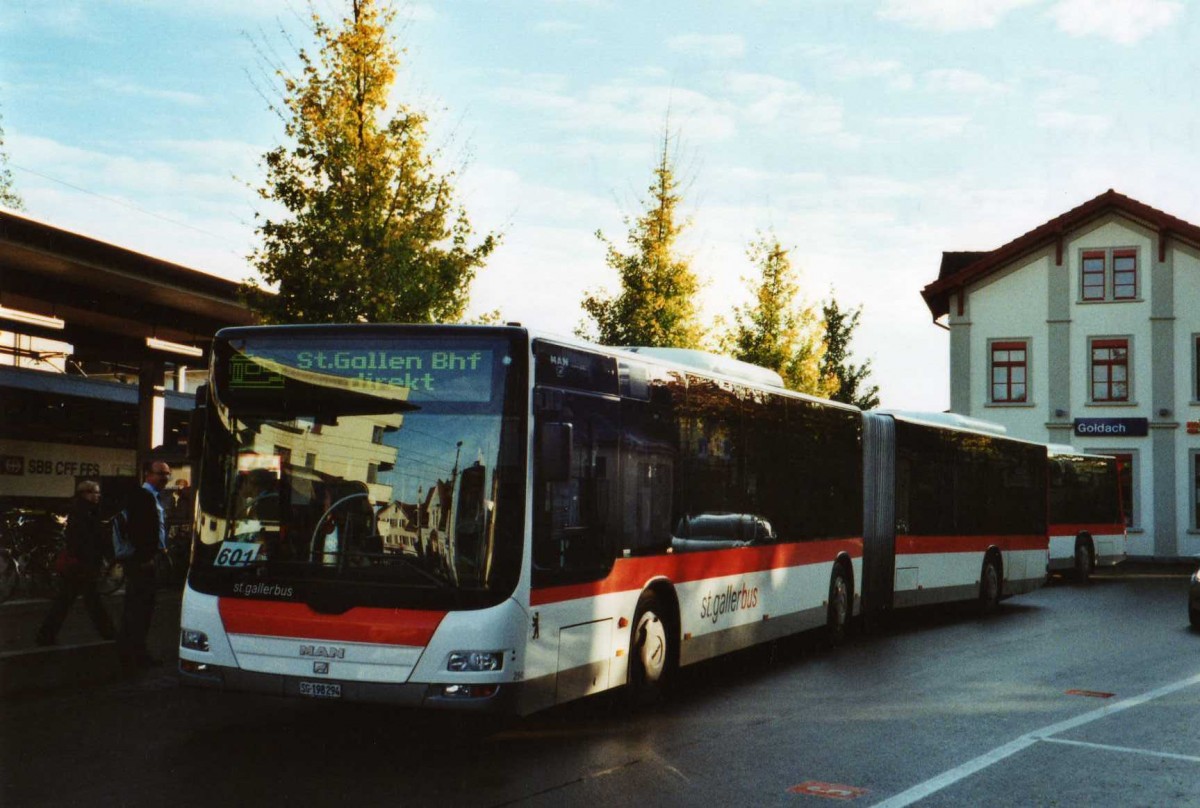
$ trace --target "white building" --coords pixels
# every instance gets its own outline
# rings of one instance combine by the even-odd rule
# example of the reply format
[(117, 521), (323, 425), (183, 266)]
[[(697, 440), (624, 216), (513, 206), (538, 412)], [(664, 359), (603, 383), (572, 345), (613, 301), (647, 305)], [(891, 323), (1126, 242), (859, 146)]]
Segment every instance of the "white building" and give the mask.
[(1130, 557), (1173, 559), (1200, 554), (1200, 228), (1111, 190), (989, 252), (944, 252), (938, 279), (921, 291), (937, 323), (950, 331), (951, 411), (1004, 424), (1012, 436), (1065, 445), (1122, 458)]

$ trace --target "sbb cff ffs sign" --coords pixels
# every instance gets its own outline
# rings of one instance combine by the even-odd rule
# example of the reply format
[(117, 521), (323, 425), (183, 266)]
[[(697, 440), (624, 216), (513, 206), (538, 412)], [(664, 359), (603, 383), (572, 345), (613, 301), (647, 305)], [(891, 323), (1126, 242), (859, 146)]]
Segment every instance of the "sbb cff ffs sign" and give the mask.
[(1143, 437), (1148, 435), (1148, 418), (1078, 418), (1074, 420), (1074, 435), (1081, 437)]

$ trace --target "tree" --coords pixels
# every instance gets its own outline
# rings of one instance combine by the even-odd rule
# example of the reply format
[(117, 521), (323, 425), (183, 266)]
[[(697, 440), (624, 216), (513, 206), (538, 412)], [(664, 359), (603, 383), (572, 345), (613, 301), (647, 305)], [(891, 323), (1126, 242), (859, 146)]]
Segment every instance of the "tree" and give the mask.
[(879, 407), (879, 387), (875, 385), (867, 386), (871, 363), (869, 359), (860, 366), (849, 363), (849, 344), (858, 325), (862, 310), (861, 306), (849, 311), (842, 311), (833, 295), (822, 307), (826, 328), (825, 338), (826, 350), (821, 366), (822, 373), (834, 375), (838, 381), (838, 388), (832, 399), (851, 404), (865, 410)]
[(387, 30), (395, 10), (374, 0), (351, 0), (351, 14), (335, 29), (313, 12), (313, 32), (321, 50), (317, 58), (299, 49), (300, 75), (278, 71), (283, 91), (282, 103), (271, 107), (284, 121), (288, 144), (265, 153), (266, 184), (258, 192), (261, 198), (286, 210), (284, 217), (256, 214), (261, 245), (250, 258), (264, 280), (279, 287), (277, 296), (264, 295), (248, 282), (243, 286), (251, 305), (270, 321), (317, 322), (444, 322), (463, 317), (473, 276), (499, 241), (490, 233), (472, 246), (473, 229), (452, 191), (453, 173), (438, 176), (425, 149), (427, 117), (403, 104), (388, 118), (388, 95), (400, 62)]
[(22, 199), (15, 189), (12, 175), (8, 167), (8, 157), (4, 147), (4, 130), (0, 124), (0, 206), (20, 211), (25, 209)]
[(829, 398), (837, 390), (837, 379), (822, 367), (826, 352), (822, 337), (822, 325), (814, 307), (797, 303), (800, 290), (788, 250), (782, 246), (777, 237), (760, 234), (748, 247), (746, 254), (759, 271), (757, 278), (744, 278), (751, 291), (751, 305), (734, 308), (735, 327), (725, 335), (723, 348), (735, 358), (777, 371), (789, 389)]
[(676, 220), (680, 197), (671, 159), (669, 135), (664, 132), (662, 149), (644, 213), (634, 221), (626, 217), (628, 253), (623, 253), (599, 231), (595, 234), (607, 247), (606, 263), (618, 272), (621, 290), (616, 297), (590, 292), (582, 302), (582, 308), (595, 325), (595, 334), (590, 334), (586, 324), (578, 329), (579, 336), (591, 336), (606, 345), (699, 348), (704, 334), (696, 304), (700, 284), (687, 259), (677, 254), (677, 239), (689, 222)]

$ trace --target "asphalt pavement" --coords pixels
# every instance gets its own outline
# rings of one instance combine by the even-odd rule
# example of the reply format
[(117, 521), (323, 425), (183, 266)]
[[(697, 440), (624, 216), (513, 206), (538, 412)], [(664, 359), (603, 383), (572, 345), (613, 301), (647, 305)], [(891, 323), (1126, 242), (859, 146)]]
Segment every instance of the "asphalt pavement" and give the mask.
[[(48, 598), (14, 598), (0, 605), (0, 700), (34, 692), (114, 680), (123, 676), (114, 642), (100, 639), (80, 598), (73, 603), (54, 646), (43, 647), (36, 644), (36, 633), (52, 604)], [(162, 661), (164, 670), (172, 671), (176, 668), (181, 587), (177, 583), (159, 588), (148, 643), (149, 653)], [(124, 596), (122, 591), (101, 598), (114, 624), (120, 626)]]
[[(0, 700), (22, 694), (114, 680), (123, 675), (114, 642), (100, 640), (80, 599), (72, 605), (55, 646), (39, 647), (34, 638), (52, 602), (46, 598), (14, 598), (0, 605)], [(162, 660), (164, 671), (174, 671), (177, 665), (181, 584), (177, 582), (159, 588), (148, 645), (151, 655)], [(1186, 575), (1195, 565), (1184, 563), (1128, 561), (1118, 566), (1097, 571), (1097, 577), (1169, 574)], [(115, 625), (120, 625), (124, 590), (102, 598)]]

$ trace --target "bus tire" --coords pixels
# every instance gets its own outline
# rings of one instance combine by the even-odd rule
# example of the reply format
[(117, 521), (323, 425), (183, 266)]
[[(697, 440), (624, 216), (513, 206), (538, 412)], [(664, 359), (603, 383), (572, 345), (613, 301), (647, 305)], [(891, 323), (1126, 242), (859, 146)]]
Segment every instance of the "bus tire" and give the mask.
[(837, 647), (846, 640), (852, 605), (851, 585), (846, 574), (845, 567), (840, 563), (835, 563), (831, 577), (827, 610), (826, 635), (828, 644), (832, 647)]
[(637, 604), (631, 630), (627, 691), (630, 704), (636, 707), (648, 706), (660, 698), (672, 676), (675, 658), (670, 627), (666, 621), (661, 599), (652, 591), (645, 591), (641, 596)]
[(1078, 583), (1085, 584), (1089, 583), (1094, 566), (1090, 543), (1086, 540), (1080, 539), (1076, 544), (1074, 558), (1074, 565), (1073, 569), (1075, 578)]
[(979, 597), (979, 607), (982, 614), (987, 615), (995, 614), (999, 609), (1002, 592), (1002, 578), (1000, 565), (994, 553), (989, 552), (985, 557), (981, 573)]

